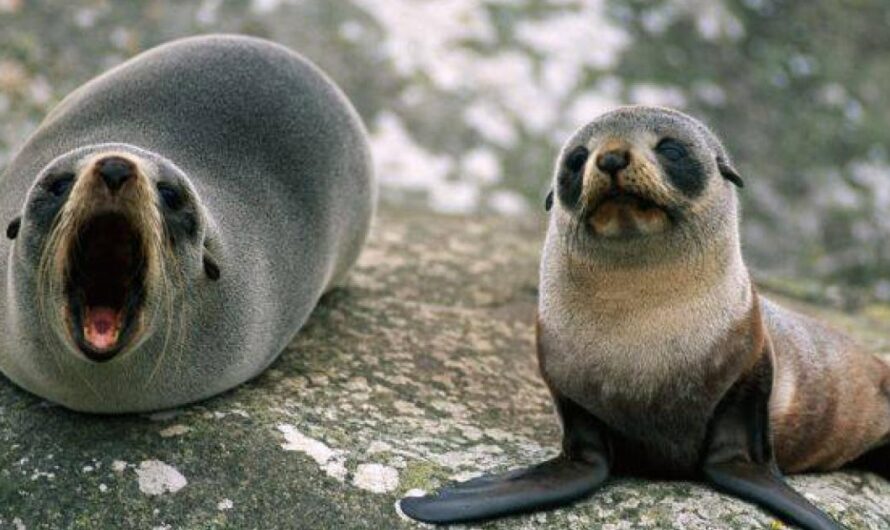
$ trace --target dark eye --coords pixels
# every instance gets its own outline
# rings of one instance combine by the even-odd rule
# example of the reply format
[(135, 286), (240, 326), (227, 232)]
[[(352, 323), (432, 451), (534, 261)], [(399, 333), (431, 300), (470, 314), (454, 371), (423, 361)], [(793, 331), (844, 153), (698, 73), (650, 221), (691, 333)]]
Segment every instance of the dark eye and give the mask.
[(165, 183), (158, 183), (157, 188), (159, 193), (166, 206), (175, 210), (180, 208), (183, 203), (183, 199), (181, 193), (175, 188), (169, 184)]
[(63, 173), (55, 177), (49, 185), (48, 189), (51, 194), (57, 197), (60, 197), (66, 194), (69, 190), (74, 181), (75, 175), (72, 173)]
[(571, 151), (565, 158), (565, 164), (568, 169), (573, 172), (576, 172), (581, 170), (588, 159), (589, 153), (588, 149), (583, 146), (578, 146)]
[(655, 146), (655, 151), (669, 160), (673, 161), (677, 161), (685, 157), (687, 153), (685, 148), (682, 144), (675, 140), (670, 138), (664, 138)]

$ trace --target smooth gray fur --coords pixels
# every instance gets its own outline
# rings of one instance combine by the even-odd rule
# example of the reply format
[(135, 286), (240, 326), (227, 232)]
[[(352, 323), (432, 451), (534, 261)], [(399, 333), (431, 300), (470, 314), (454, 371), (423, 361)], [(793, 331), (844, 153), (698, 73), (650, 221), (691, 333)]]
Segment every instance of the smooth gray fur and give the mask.
[[(0, 219), (4, 224), (25, 213), (18, 239), (0, 244), (0, 370), (24, 389), (79, 411), (115, 413), (168, 408), (212, 396), (256, 376), (278, 356), (303, 325), (323, 293), (341, 280), (360, 252), (373, 215), (376, 193), (366, 133), (359, 117), (342, 92), (314, 64), (282, 46), (256, 38), (218, 35), (183, 39), (149, 50), (91, 81), (70, 94), (48, 116), (20, 150), (0, 178)], [(183, 324), (184, 336), (159, 359), (166, 330), (158, 328), (137, 349), (96, 364), (71, 349), (59, 351), (59, 339), (37, 321), (34, 269), (42, 240), (41, 227), (26, 211), (26, 197), (34, 184), (51, 171), (74, 163), (86, 155), (109, 146), (154, 160), (162, 170), (184, 179), (200, 203), (199, 241), (182, 250), (185, 306), (178, 307), (175, 322)], [(202, 243), (206, 245), (223, 274), (217, 283), (207, 279), (202, 267)]]

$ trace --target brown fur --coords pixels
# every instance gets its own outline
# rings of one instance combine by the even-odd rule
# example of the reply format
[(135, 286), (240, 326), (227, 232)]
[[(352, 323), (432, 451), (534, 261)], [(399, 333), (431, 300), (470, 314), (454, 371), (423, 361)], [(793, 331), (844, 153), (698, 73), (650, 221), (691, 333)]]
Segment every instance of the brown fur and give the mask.
[(890, 441), (890, 397), (881, 388), (890, 378), (890, 368), (878, 358), (863, 351), (847, 337), (817, 321), (768, 303), (767, 323), (776, 352), (776, 373), (771, 406), (771, 422), (777, 459), (782, 469), (791, 472), (835, 469), (856, 458), (868, 450)]
[[(859, 350), (849, 339), (808, 318), (783, 309), (756, 294), (741, 255), (735, 187), (723, 177), (718, 163), (734, 172), (719, 141), (701, 126), (665, 109), (626, 108), (592, 123), (567, 142), (562, 155), (583, 144), (591, 153), (582, 170), (583, 185), (578, 205), (557, 203), (552, 211), (541, 268), (538, 338), (541, 371), (550, 388), (582, 406), (622, 436), (631, 460), (648, 462), (659, 471), (691, 471), (711, 418), (723, 395), (754, 366), (764, 351), (771, 355), (774, 382), (770, 402), (770, 421), (778, 464), (788, 472), (835, 469), (890, 440), (890, 399), (882, 388), (890, 381), (889, 365)], [(654, 149), (665, 135), (681, 139), (700, 164), (705, 180), (700, 193), (690, 197), (676, 190), (663, 171)], [(614, 176), (601, 172), (593, 161), (606, 152), (618, 149), (629, 153), (629, 165)], [(654, 204), (655, 215), (639, 204), (610, 201), (613, 184)], [(646, 230), (640, 227), (658, 228), (662, 222), (667, 230)]]
[[(689, 478), (695, 474), (711, 416), (720, 400), (734, 383), (747, 374), (769, 350), (764, 347), (767, 339), (758, 303), (753, 303), (744, 317), (740, 319), (712, 346), (703, 363), (683, 368), (677, 372), (676, 377), (664, 378), (655, 386), (643, 392), (614, 393), (604, 389), (602, 381), (592, 381), (584, 387), (585, 396), (581, 402), (587, 404), (595, 403), (593, 412), (605, 419), (619, 443), (615, 444), (617, 472), (642, 475)], [(538, 359), (543, 379), (554, 394), (566, 394), (552, 379), (548, 369), (547, 359), (560, 355), (554, 334), (547, 332), (539, 317), (536, 324)], [(639, 382), (627, 382), (628, 387), (638, 387)], [(696, 373), (695, 379), (681, 376)]]

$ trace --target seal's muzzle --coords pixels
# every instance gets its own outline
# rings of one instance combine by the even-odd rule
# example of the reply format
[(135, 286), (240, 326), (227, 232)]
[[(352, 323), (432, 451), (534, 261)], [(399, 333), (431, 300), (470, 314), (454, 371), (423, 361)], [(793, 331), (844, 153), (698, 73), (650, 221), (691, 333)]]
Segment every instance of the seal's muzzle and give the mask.
[(63, 318), (70, 338), (87, 358), (96, 361), (107, 361), (126, 348), (138, 334), (147, 292), (150, 267), (159, 236), (159, 223), (151, 221), (157, 214), (147, 177), (141, 173), (137, 162), (122, 154), (106, 153), (87, 164), (78, 177), (58, 229), (61, 241), (60, 268), (64, 292)]
[(588, 165), (585, 177), (587, 190), (586, 221), (594, 236), (612, 239), (623, 239), (655, 234), (668, 230), (672, 221), (668, 207), (659, 199), (663, 180), (658, 170), (641, 155), (634, 152), (634, 147), (626, 142), (610, 139), (595, 149), (595, 165)]

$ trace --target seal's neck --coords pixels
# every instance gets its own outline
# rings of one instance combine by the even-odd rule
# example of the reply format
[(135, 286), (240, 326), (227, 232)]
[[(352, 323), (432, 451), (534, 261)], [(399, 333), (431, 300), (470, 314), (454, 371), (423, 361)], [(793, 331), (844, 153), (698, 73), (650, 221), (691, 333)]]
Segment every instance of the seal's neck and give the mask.
[(603, 314), (639, 313), (663, 307), (681, 307), (685, 303), (699, 301), (713, 306), (721, 300), (739, 300), (748, 298), (751, 287), (750, 278), (742, 259), (737, 233), (730, 230), (723, 238), (710, 240), (707, 249), (660, 262), (652, 261), (640, 266), (618, 266), (561, 254), (551, 258), (558, 263), (546, 265), (553, 268), (550, 273), (543, 271), (542, 282), (558, 281), (563, 284), (557, 290), (582, 300), (588, 310)]

